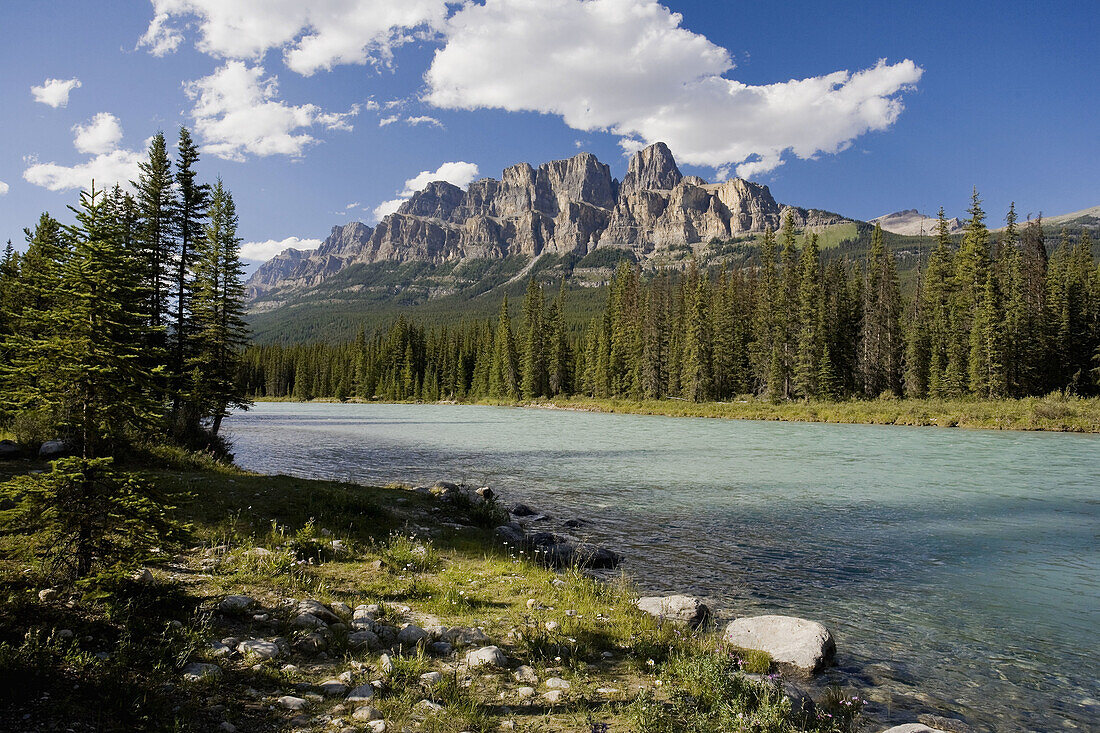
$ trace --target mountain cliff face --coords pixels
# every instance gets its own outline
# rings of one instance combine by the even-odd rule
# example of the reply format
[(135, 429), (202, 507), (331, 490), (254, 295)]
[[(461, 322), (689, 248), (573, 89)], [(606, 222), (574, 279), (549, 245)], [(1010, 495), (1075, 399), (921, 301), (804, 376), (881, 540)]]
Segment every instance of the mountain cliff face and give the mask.
[(736, 179), (712, 185), (697, 177), (683, 177), (667, 145), (659, 142), (634, 154), (622, 183), (612, 177), (609, 167), (588, 153), (534, 167), (524, 162), (504, 170), (501, 179), (481, 179), (464, 190), (445, 182), (433, 182), (372, 228), (358, 222), (335, 228), (319, 249), (309, 254), (290, 249), (260, 267), (246, 285), (253, 300), (275, 290), (299, 290), (314, 287), (351, 264), (418, 261), (434, 264), (467, 260), (499, 259), (512, 255), (536, 257), (544, 253), (585, 255), (599, 248), (627, 248), (642, 260), (662, 251), (762, 231), (769, 226), (778, 230), (785, 211), (790, 207), (797, 227), (826, 225), (848, 221), (836, 214), (777, 205), (767, 186)]
[[(936, 230), (937, 220), (935, 216), (930, 217), (920, 213), (915, 209), (910, 209), (887, 214), (870, 220), (869, 223), (879, 223), (883, 230), (897, 234), (915, 236), (922, 234), (926, 236), (933, 236)], [(956, 216), (947, 220), (949, 233), (953, 234), (960, 231), (964, 228), (963, 224)]]

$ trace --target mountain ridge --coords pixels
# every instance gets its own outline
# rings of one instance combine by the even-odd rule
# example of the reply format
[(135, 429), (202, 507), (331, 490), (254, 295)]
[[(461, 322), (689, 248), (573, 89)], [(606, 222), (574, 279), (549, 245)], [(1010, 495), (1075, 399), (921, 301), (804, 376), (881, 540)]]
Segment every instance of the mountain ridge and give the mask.
[(683, 176), (666, 144), (656, 143), (634, 154), (622, 182), (611, 176), (610, 168), (589, 152), (535, 166), (523, 162), (504, 169), (500, 179), (482, 178), (463, 189), (443, 181), (431, 182), (373, 228), (358, 221), (335, 227), (319, 248), (311, 252), (287, 250), (260, 266), (245, 285), (249, 299), (292, 297), (357, 264), (422, 262), (436, 265), (477, 260), (499, 260), (518, 255), (533, 259), (545, 254), (584, 256), (602, 248), (625, 250), (641, 262), (677, 248), (693, 248), (705, 243), (778, 228), (789, 209), (798, 228), (855, 222), (838, 214), (776, 203), (767, 186), (736, 178), (713, 185), (696, 176)]

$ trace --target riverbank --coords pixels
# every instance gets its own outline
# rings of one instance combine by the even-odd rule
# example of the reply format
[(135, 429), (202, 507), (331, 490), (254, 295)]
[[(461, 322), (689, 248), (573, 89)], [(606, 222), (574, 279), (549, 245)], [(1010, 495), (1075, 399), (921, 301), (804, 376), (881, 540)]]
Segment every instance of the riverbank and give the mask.
[[(1052, 395), (1008, 400), (944, 399), (896, 399), (854, 400), (838, 402), (798, 401), (775, 403), (761, 399), (749, 398), (731, 402), (694, 403), (681, 400), (638, 400), (577, 397), (525, 401), (489, 399), (458, 403), (549, 409), (565, 409), (612, 413), (750, 420), (915, 426), (920, 427), (952, 427), (981, 429), (1089, 433), (1100, 433), (1100, 398), (1081, 398)], [(255, 398), (257, 402), (297, 402), (289, 399)], [(337, 399), (319, 398), (310, 402), (337, 403)]]
[[(767, 655), (745, 653), (722, 643), (717, 633), (659, 621), (634, 607), (637, 593), (624, 580), (596, 581), (579, 569), (552, 570), (533, 560), (526, 549), (500, 543), (493, 528), (510, 518), (493, 502), (447, 487), (435, 492), (257, 475), (179, 455), (141, 471), (178, 506), (177, 515), (191, 524), (191, 545), (150, 560), (143, 572), (69, 586), (55, 582), (32, 557), (47, 537), (1, 536), (0, 683), (7, 692), (0, 706), (0, 728), (27, 730), (71, 729), (220, 730), (629, 731), (854, 730), (860, 701), (841, 689), (819, 697), (813, 709), (792, 710), (793, 688), (748, 675), (778, 671)], [(2, 463), (4, 477), (42, 468), (36, 461)]]

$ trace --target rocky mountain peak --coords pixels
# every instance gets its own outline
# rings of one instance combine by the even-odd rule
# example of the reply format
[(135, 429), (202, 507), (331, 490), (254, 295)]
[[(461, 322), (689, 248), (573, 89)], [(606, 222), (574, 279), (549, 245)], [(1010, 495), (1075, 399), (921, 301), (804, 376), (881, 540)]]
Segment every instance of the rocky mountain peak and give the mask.
[(659, 141), (637, 152), (631, 157), (627, 174), (622, 183), (622, 192), (632, 192), (642, 190), (670, 190), (680, 183), (683, 178), (671, 151), (665, 143)]

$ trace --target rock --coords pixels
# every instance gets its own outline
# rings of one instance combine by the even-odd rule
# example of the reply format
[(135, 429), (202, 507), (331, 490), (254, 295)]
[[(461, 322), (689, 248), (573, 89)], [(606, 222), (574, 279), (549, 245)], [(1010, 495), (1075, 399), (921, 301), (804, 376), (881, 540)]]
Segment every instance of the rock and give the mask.
[(538, 684), (538, 676), (536, 670), (532, 667), (528, 665), (522, 665), (517, 668), (513, 674), (513, 678), (518, 682), (530, 684)]
[(0, 460), (10, 460), (19, 458), (22, 454), (22, 450), (20, 446), (13, 441), (5, 439), (6, 440), (0, 440)]
[(416, 704), (414, 707), (420, 711), (432, 714), (444, 711), (444, 707), (429, 700), (423, 699)]
[(835, 660), (835, 643), (830, 632), (820, 623), (794, 617), (774, 615), (761, 616), (740, 618), (728, 623), (723, 637), (726, 642), (737, 647), (768, 652), (780, 669), (803, 676), (813, 675)]
[(482, 667), (506, 667), (508, 663), (507, 658), (501, 649), (495, 646), (486, 646), (470, 652), (465, 657), (465, 663), (471, 669), (476, 669)]
[(301, 613), (292, 620), (291, 625), (300, 628), (312, 628), (314, 629), (327, 627), (326, 622), (310, 613)]
[(387, 730), (387, 725), (384, 720), (379, 719), (377, 720), (368, 721), (368, 727), (372, 733), (385, 733)]
[(58, 440), (50, 440), (41, 444), (38, 453), (39, 458), (45, 460), (52, 460), (72, 454), (72, 448), (66, 441)]
[(455, 649), (450, 643), (443, 641), (435, 642), (430, 645), (429, 649), (431, 653), (437, 656), (444, 657), (451, 655)]
[(481, 497), (483, 500), (490, 501), (495, 498), (495, 493), (491, 488), (486, 486), (478, 488), (475, 492), (477, 496)]
[(670, 595), (659, 597), (642, 597), (637, 602), (637, 607), (644, 612), (659, 619), (686, 624), (693, 629), (706, 621), (710, 614), (710, 608), (698, 598), (684, 595)]
[(254, 639), (241, 642), (237, 647), (237, 651), (247, 658), (250, 657), (262, 660), (272, 659), (278, 657), (282, 653), (279, 647), (276, 643), (260, 639)]
[(344, 619), (353, 616), (353, 610), (346, 603), (340, 602), (333, 602), (331, 606), (332, 611), (342, 619)]
[(219, 609), (222, 613), (229, 614), (243, 614), (256, 605), (256, 601), (249, 596), (241, 595), (230, 595), (223, 599), (219, 604)]
[(329, 648), (329, 640), (325, 633), (315, 631), (298, 640), (295, 644), (295, 648), (301, 653), (307, 655), (311, 655), (318, 654), (325, 651)]
[(298, 711), (305, 710), (309, 705), (308, 700), (290, 695), (285, 695), (277, 699), (277, 704), (287, 710)]
[(367, 722), (380, 720), (384, 717), (381, 712), (372, 706), (368, 705), (364, 705), (359, 707), (352, 713), (351, 718), (358, 722)]
[(443, 640), (450, 643), (456, 647), (474, 646), (479, 645), (484, 646), (489, 644), (490, 639), (482, 630), (475, 627), (466, 628), (462, 627), (452, 627), (442, 632), (441, 636)]
[(61, 629), (56, 632), (56, 637), (61, 640), (69, 640), (73, 639), (75, 635), (73, 631), (69, 629)]
[(971, 733), (973, 729), (963, 721), (959, 719), (930, 714), (921, 714), (917, 716), (919, 722), (927, 726), (935, 731), (943, 731), (946, 733)]
[(388, 675), (394, 671), (394, 664), (389, 654), (382, 654), (379, 659), (378, 667), (381, 672)]
[(601, 568), (613, 568), (621, 562), (621, 556), (608, 549), (586, 544), (575, 544), (563, 537), (549, 532), (541, 532), (530, 534), (511, 524), (499, 526), (495, 529), (496, 534), (508, 544), (532, 552), (536, 558), (552, 567)]
[(215, 664), (192, 662), (183, 668), (182, 673), (184, 680), (190, 682), (198, 682), (207, 679), (217, 679), (222, 673), (220, 668)]
[(379, 638), (374, 632), (367, 630), (361, 630), (359, 631), (354, 631), (348, 634), (348, 641), (351, 646), (358, 648), (364, 648), (372, 651), (381, 648), (381, 644)]
[(48, 588), (39, 591), (38, 596), (39, 601), (46, 603), (50, 603), (58, 599), (59, 595), (59, 591), (54, 588)]
[(588, 523), (584, 520), (578, 519), (570, 519), (563, 522), (563, 526), (570, 529), (577, 529)]
[(353, 703), (367, 702), (373, 699), (376, 693), (374, 687), (370, 684), (362, 684), (352, 689), (348, 694), (346, 700)]
[(227, 721), (222, 721), (219, 725), (219, 729), (227, 733), (237, 733), (238, 730), (236, 726)]
[(524, 686), (517, 688), (516, 695), (519, 699), (524, 700), (532, 698), (537, 694), (535, 688), (528, 686)]
[(551, 620), (545, 623), (545, 627), (548, 632), (553, 633), (560, 629), (560, 623)]
[(341, 696), (348, 692), (348, 686), (342, 681), (337, 679), (330, 679), (319, 684), (318, 686), (323, 694), (328, 697)]
[(324, 624), (331, 624), (338, 623), (342, 620), (326, 606), (317, 600), (309, 599), (299, 603), (297, 609), (299, 615), (311, 615), (323, 621)]
[(934, 729), (920, 723), (908, 723), (889, 728), (883, 731), (883, 733), (946, 733), (945, 731)]
[(558, 703), (564, 695), (564, 691), (560, 689), (554, 689), (543, 693), (543, 698), (547, 700), (549, 703), (554, 704)]
[(517, 503), (510, 508), (510, 513), (515, 516), (527, 516), (536, 515), (535, 511), (525, 504), (521, 503)]
[(419, 679), (421, 684), (426, 687), (434, 687), (438, 685), (442, 682), (443, 678), (442, 674), (437, 671), (432, 671), (420, 675)]
[(569, 682), (561, 678), (555, 677), (545, 680), (544, 686), (549, 689), (566, 690), (570, 689), (571, 685)]
[(404, 625), (397, 634), (397, 642), (406, 647), (411, 647), (415, 646), (422, 641), (428, 638), (429, 634), (422, 628), (412, 623)]

